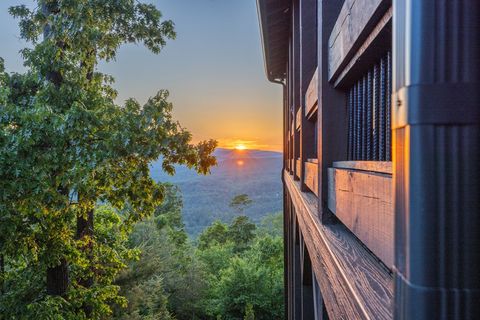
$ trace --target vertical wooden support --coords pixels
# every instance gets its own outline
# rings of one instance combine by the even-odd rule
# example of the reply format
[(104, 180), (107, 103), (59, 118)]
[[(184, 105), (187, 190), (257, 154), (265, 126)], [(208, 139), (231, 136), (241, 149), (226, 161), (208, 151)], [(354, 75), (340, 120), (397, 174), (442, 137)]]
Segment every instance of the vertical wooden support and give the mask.
[(343, 1), (334, 1), (318, 0), (318, 36), (317, 40), (318, 68), (318, 108), (317, 115), (318, 137), (318, 148), (317, 152), (318, 158), (318, 207), (322, 215), (321, 220), (324, 220), (323, 214), (328, 212), (326, 203), (328, 198), (328, 168), (336, 159), (347, 159), (348, 132), (347, 115), (345, 96), (343, 92), (334, 89), (333, 85), (328, 82), (328, 52), (329, 48), (328, 44), (330, 35), (339, 13), (343, 4)]
[(300, 29), (300, 0), (293, 0), (292, 11), (292, 43), (293, 65), (293, 72), (292, 76), (293, 80), (292, 92), (293, 102), (292, 100), (293, 112), (292, 116), (293, 118), (293, 135), (294, 139), (293, 152), (293, 167), (294, 177), (301, 177), (302, 173), (297, 168), (296, 161), (300, 156), (300, 146), (301, 142), (300, 138), (300, 134), (297, 130), (297, 119), (296, 114), (300, 107), (301, 99), (300, 89), (301, 53), (300, 46), (301, 48)]
[(300, 42), (301, 46), (300, 50), (301, 60), (300, 65), (301, 69), (300, 74), (300, 89), (301, 125), (300, 138), (301, 142), (300, 149), (301, 174), (300, 178), (302, 191), (308, 191), (305, 181), (305, 162), (310, 158), (314, 158), (315, 150), (311, 150), (315, 143), (315, 124), (308, 120), (306, 116), (306, 94), (317, 65), (317, 14), (316, 10), (317, 0), (300, 0)]
[(478, 270), (480, 263), (480, 44), (480, 2), (476, 0), (450, 1), (416, 0), (394, 0), (393, 95), (392, 99), (394, 140), (393, 145), (395, 209), (395, 319), (475, 319), (480, 313), (480, 274)]
[(312, 272), (312, 267), (309, 252), (303, 240), (302, 243), (302, 316), (301, 320), (314, 320), (314, 300)]
[(301, 232), (299, 228), (297, 218), (295, 213), (294, 216), (294, 222), (295, 220), (294, 229), (294, 234), (293, 257), (293, 284), (292, 289), (294, 293), (293, 306), (294, 309), (293, 314), (293, 320), (301, 319), (302, 309), (301, 296), (302, 280), (301, 275), (301, 271), (300, 246), (300, 242)]

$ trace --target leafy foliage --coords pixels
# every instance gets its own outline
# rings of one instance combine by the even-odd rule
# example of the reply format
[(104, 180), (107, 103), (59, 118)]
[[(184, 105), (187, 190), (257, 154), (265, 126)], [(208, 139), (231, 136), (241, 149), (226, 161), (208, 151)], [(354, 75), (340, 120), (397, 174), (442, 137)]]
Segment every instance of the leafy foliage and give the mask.
[[(283, 297), (283, 239), (279, 236), (271, 236), (272, 232), (280, 234), (281, 230), (269, 230), (265, 233), (257, 232), (242, 252), (236, 251), (231, 227), (235, 224), (226, 225), (217, 221), (207, 228), (200, 236), (212, 235), (221, 241), (202, 242), (199, 237), (196, 246), (189, 242), (182, 244), (177, 243), (169, 230), (172, 226), (167, 224), (159, 228), (153, 218), (137, 225), (130, 238), (129, 248), (139, 248), (142, 252), (140, 260), (130, 264), (128, 270), (122, 272), (116, 283), (120, 286), (123, 294), (127, 297), (129, 304), (127, 309), (118, 309), (115, 314), (117, 319), (148, 319), (155, 318), (164, 319), (154, 310), (167, 310), (165, 318), (186, 319), (244, 319), (244, 317), (260, 319), (280, 319), (284, 318)], [(277, 214), (273, 217), (267, 217), (266, 220), (277, 220), (282, 214)]]
[(22, 50), (27, 73), (7, 75), (0, 60), (0, 188), (2, 192), (0, 199), (0, 254), (2, 258), (0, 308), (1, 319), (102, 319), (112, 314), (112, 305), (126, 306), (126, 300), (119, 295), (119, 287), (113, 283), (116, 276), (137, 253), (125, 246), (127, 236), (135, 223), (152, 215), (165, 198), (167, 187), (150, 178), (149, 163), (161, 157), (163, 170), (173, 175), (175, 164), (182, 164), (206, 174), (216, 160), (211, 155), (217, 143), (212, 140), (191, 145), (191, 134), (174, 121), (167, 91), (160, 91), (143, 106), (131, 98), (121, 106), (115, 103), (116, 93), (111, 85), (113, 78), (97, 71), (98, 61), (114, 59), (119, 46), (125, 43), (141, 43), (155, 53), (160, 52), (167, 40), (175, 37), (172, 21), (162, 21), (160, 12), (153, 5), (129, 0), (38, 0), (35, 9), (20, 6), (12, 7), (9, 13), (18, 18), (22, 38), (32, 43), (33, 48)]
[[(213, 319), (218, 316), (223, 319), (242, 319), (249, 305), (252, 309), (248, 316), (257, 315), (256, 319), (283, 319), (283, 239), (279, 236), (271, 236), (270, 233), (280, 233), (281, 229), (265, 233), (253, 232), (257, 228), (244, 216), (240, 216), (227, 227), (227, 239), (224, 243), (214, 242), (208, 247), (199, 247), (197, 253), (205, 267), (208, 284), (207, 294), (203, 301), (205, 315), (208, 319)], [(205, 233), (210, 234), (212, 229), (206, 228)], [(202, 233), (199, 238), (200, 240), (204, 234)], [(219, 226), (219, 221), (214, 224)]]

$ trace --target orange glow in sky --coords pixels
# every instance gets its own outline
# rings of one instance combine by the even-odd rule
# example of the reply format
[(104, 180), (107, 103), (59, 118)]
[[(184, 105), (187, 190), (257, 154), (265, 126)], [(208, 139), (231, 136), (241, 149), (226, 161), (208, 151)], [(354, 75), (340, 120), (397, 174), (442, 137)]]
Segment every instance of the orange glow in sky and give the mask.
[(244, 150), (248, 148), (246, 146), (242, 144), (239, 144), (235, 146), (235, 149), (240, 150)]
[(265, 140), (261, 138), (257, 138), (256, 140), (251, 139), (236, 139), (222, 138), (218, 138), (219, 148), (233, 149), (238, 151), (247, 150), (264, 150), (277, 151), (281, 151), (281, 145), (278, 144), (278, 141), (273, 140), (269, 141), (265, 141)]

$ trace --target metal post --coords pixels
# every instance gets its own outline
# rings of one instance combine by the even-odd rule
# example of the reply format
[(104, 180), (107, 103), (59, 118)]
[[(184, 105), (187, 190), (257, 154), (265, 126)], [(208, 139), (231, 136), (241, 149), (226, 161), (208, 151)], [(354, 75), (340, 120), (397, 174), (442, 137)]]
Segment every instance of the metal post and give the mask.
[(435, 1), (431, 0), (394, 0), (393, 94), (392, 98), (394, 187), (395, 192), (395, 319), (477, 319), (480, 314), (480, 74), (480, 0)]

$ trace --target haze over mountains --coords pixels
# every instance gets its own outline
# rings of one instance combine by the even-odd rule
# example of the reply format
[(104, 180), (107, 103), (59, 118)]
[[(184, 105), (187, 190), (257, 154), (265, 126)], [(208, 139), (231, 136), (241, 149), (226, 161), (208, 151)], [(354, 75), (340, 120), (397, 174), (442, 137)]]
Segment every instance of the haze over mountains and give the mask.
[(267, 214), (282, 211), (282, 187), (281, 180), (282, 154), (277, 152), (254, 150), (234, 150), (218, 148), (215, 152), (219, 166), (212, 168), (211, 175), (205, 176), (199, 175), (194, 171), (182, 166), (176, 166), (176, 176), (170, 176), (161, 171), (161, 160), (152, 164), (151, 171), (152, 176), (156, 181), (169, 182), (178, 185), (182, 192), (184, 205), (183, 216), (187, 231), (191, 236), (195, 236), (214, 221), (218, 219), (228, 223), (239, 213), (228, 206), (232, 198), (239, 194), (246, 194), (253, 200), (253, 204), (245, 210), (244, 214), (250, 217), (253, 221), (258, 222)]

